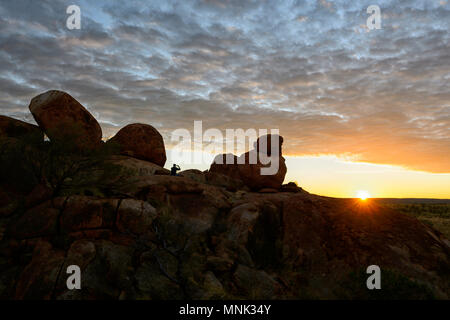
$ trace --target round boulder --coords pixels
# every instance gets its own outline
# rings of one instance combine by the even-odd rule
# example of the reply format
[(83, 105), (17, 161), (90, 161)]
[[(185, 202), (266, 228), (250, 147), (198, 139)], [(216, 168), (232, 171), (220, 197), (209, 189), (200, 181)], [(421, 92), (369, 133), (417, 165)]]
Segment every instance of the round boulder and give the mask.
[(240, 176), (243, 182), (252, 190), (257, 191), (264, 188), (280, 189), (284, 180), (287, 170), (284, 157), (280, 156), (270, 156), (270, 162), (266, 164), (261, 163), (260, 158), (255, 164), (251, 159), (251, 153), (256, 152), (253, 150), (240, 156), (245, 158), (245, 164), (239, 165), (238, 167)]
[(40, 127), (46, 134), (51, 141), (61, 141), (67, 144), (73, 145), (80, 149), (93, 149), (102, 145), (102, 131), (100, 126), (93, 116), (75, 99), (65, 92), (55, 90), (51, 90), (35, 97), (31, 101), (29, 108), (33, 116)]
[(121, 154), (143, 160), (149, 161), (162, 167), (163, 167), (166, 161), (166, 153), (163, 139), (160, 133), (151, 125), (138, 123), (134, 124), (131, 124), (124, 127), (112, 138), (107, 143), (115, 143), (119, 148)]
[(239, 171), (237, 161), (238, 163), (238, 157), (234, 155), (229, 153), (230, 154), (221, 154), (216, 156), (213, 162), (210, 167), (209, 172), (222, 174), (230, 177), (234, 179), (240, 179)]
[[(263, 136), (259, 137), (254, 145), (255, 149), (260, 153), (270, 156), (274, 150), (275, 154), (280, 156), (282, 155), (282, 151), (283, 137), (276, 134), (268, 134)], [(272, 144), (274, 149), (273, 151), (272, 149)]]

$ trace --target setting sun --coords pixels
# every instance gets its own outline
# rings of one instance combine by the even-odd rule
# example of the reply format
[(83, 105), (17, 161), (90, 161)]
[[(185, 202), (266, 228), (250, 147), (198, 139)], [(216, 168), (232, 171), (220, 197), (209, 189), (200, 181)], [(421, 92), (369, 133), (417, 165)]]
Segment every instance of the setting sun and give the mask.
[(361, 191), (357, 191), (357, 198), (362, 199), (360, 200), (365, 200), (369, 198), (370, 198), (370, 194), (367, 191), (363, 190), (359, 190)]

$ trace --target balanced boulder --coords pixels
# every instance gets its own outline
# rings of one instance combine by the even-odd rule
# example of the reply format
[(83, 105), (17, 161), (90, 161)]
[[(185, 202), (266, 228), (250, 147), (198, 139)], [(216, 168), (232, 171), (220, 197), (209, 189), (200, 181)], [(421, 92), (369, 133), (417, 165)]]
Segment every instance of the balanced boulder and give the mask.
[(209, 172), (222, 174), (234, 179), (240, 179), (239, 169), (237, 163), (238, 157), (232, 154), (228, 153), (229, 154), (221, 154), (216, 156), (213, 162), (210, 167)]
[[(256, 150), (260, 153), (270, 156), (274, 151), (275, 155), (281, 156), (282, 155), (282, 151), (283, 137), (278, 135), (277, 135), (267, 134), (269, 135), (264, 135), (258, 138), (254, 146)], [(273, 145), (273, 149), (275, 150), (272, 150), (272, 144)], [(274, 144), (271, 143), (273, 142)]]
[(252, 163), (248, 160), (251, 158), (251, 152), (254, 152), (254, 150), (241, 155), (245, 158), (245, 163), (238, 166), (240, 176), (243, 183), (253, 190), (259, 190), (265, 188), (279, 189), (283, 183), (287, 170), (285, 163), (285, 159), (281, 155), (279, 156), (274, 155), (270, 157), (270, 164), (264, 164), (259, 156), (257, 163)]
[(107, 143), (113, 143), (118, 145), (121, 154), (133, 157), (139, 159), (149, 161), (162, 167), (163, 167), (166, 161), (166, 153), (163, 139), (161, 135), (153, 126), (145, 124), (136, 123), (128, 125), (123, 128), (112, 138)]
[(279, 189), (283, 183), (287, 170), (285, 160), (282, 156), (282, 148), (283, 138), (278, 135), (267, 135), (259, 137), (254, 146), (255, 149), (243, 154), (239, 157), (231, 155), (218, 155), (210, 167), (209, 171), (213, 173), (220, 173), (235, 179), (239, 179), (249, 188), (256, 191), (265, 188)]
[(75, 99), (65, 92), (52, 90), (32, 98), (29, 108), (36, 121), (51, 141), (62, 141), (67, 144), (72, 144), (80, 150), (87, 149), (93, 149), (100, 146), (102, 142), (102, 131), (100, 126), (93, 116)]

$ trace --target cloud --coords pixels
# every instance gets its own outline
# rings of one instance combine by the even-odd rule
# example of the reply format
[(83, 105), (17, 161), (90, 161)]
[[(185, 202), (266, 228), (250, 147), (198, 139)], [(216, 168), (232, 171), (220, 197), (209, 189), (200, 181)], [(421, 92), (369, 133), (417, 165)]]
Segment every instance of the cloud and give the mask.
[(0, 5), (0, 113), (31, 121), (27, 107), (32, 97), (50, 89), (62, 89), (73, 95), (99, 119), (106, 137), (111, 135), (130, 122), (147, 122), (159, 128), (170, 147), (170, 133), (177, 128), (192, 129), (194, 120), (203, 120), (204, 128), (278, 128), (285, 138), (284, 153), (292, 155), (333, 154), (351, 154), (361, 161), (376, 163), (401, 165), (413, 169), (434, 172), (450, 172), (450, 53), (449, 47), (450, 9), (447, 3), (416, 0), (401, 4), (390, 0), (378, 1), (382, 14), (382, 29), (364, 32), (369, 2), (331, 1), (217, 1), (213, 0), (183, 1), (136, 1), (118, 2), (81, 0), (82, 29), (71, 31), (65, 28), (66, 8), (72, 1), (2, 1)]

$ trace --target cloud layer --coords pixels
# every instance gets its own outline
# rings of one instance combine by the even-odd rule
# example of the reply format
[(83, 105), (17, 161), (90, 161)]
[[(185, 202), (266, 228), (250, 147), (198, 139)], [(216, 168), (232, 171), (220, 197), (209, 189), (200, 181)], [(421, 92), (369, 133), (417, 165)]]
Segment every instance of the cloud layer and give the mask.
[[(350, 155), (361, 161), (399, 165), (418, 170), (450, 173), (450, 4), (445, 1), (419, 0), (405, 2), (377, 0), (382, 12), (382, 30), (368, 30), (366, 8), (374, 1), (268, 1), (217, 0), (179, 1), (78, 1), (52, 0), (32, 1), (0, 1), (0, 113), (31, 121), (27, 108), (31, 97), (50, 89), (62, 89), (73, 95), (94, 114), (101, 124), (105, 136), (113, 135), (120, 127), (132, 122), (146, 122), (158, 128), (169, 144), (171, 132), (178, 128), (193, 129), (193, 120), (203, 120), (203, 128), (278, 128), (285, 138), (284, 153), (289, 155), (340, 154)], [(79, 4), (82, 14), (82, 30), (66, 29), (66, 7), (71, 4)]]

